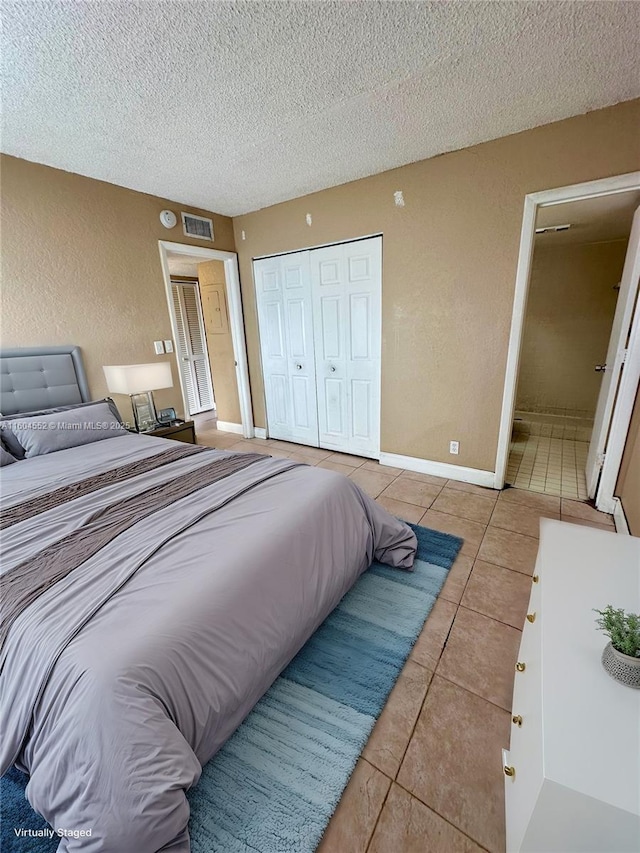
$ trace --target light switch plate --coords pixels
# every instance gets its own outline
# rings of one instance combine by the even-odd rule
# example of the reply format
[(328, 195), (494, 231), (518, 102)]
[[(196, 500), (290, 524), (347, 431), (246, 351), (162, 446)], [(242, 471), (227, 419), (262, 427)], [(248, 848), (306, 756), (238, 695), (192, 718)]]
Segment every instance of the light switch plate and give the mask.
[(173, 344), (172, 340), (166, 340), (164, 341), (165, 351), (166, 353), (170, 353), (173, 352)]
[(158, 355), (163, 354), (165, 351), (163, 341), (154, 341), (154, 345), (155, 353)]

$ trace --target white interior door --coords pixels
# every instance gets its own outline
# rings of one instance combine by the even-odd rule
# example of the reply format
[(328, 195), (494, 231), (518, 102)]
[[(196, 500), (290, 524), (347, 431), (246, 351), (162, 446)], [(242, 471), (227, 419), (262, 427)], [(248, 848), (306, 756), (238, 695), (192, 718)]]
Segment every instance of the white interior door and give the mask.
[(189, 415), (214, 409), (214, 399), (202, 312), (198, 288), (196, 282), (172, 282), (173, 305), (176, 319), (178, 362), (187, 396)]
[(596, 409), (593, 431), (586, 466), (586, 478), (588, 493), (591, 498), (596, 496), (602, 466), (617, 392), (626, 352), (628, 338), (638, 293), (638, 283), (640, 272), (640, 207), (635, 213), (628, 245), (608, 350), (605, 370)]
[(254, 268), (268, 427), (270, 437), (318, 447), (318, 428), (311, 289), (309, 270), (309, 251), (254, 261)]
[(381, 303), (382, 237), (374, 238), (316, 249), (310, 252), (317, 386), (319, 439), (320, 446), (338, 451), (375, 458), (379, 457), (380, 431)]

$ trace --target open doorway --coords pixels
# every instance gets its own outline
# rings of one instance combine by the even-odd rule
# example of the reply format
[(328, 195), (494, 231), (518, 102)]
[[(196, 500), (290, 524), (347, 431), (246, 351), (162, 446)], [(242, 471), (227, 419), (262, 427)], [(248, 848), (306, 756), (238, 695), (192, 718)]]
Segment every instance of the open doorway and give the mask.
[(194, 421), (198, 432), (217, 429), (252, 437), (254, 432), (250, 401), (248, 377), (236, 254), (160, 241), (160, 253), (174, 339), (185, 414)]
[(581, 500), (588, 499), (586, 468), (598, 400), (602, 382), (634, 212), (640, 203), (640, 192), (627, 192), (541, 208), (538, 212), (518, 378), (512, 437), (507, 470), (507, 483), (530, 490)]
[(577, 500), (596, 499), (597, 508), (613, 512), (613, 490), (628, 426), (627, 398), (635, 393), (637, 378), (633, 357), (625, 363), (640, 321), (636, 310), (640, 256), (640, 175), (635, 174), (533, 194), (526, 199), (496, 473), (496, 486), (508, 485)]

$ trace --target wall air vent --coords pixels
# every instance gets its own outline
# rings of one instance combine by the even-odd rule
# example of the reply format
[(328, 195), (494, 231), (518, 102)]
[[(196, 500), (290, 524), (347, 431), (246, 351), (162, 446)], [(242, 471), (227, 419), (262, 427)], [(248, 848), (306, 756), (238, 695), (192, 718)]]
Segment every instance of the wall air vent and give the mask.
[(183, 212), (181, 214), (183, 225), (183, 231), (184, 235), (189, 237), (211, 241), (214, 240), (213, 224), (211, 219)]

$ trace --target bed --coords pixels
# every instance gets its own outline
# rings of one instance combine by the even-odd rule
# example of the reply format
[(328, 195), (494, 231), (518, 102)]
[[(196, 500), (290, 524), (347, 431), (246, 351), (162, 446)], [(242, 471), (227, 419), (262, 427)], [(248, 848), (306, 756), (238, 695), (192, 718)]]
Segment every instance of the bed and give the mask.
[[(411, 568), (416, 546), (414, 533), (365, 495), (353, 482), (331, 471), (255, 454), (233, 454), (130, 433), (115, 425), (104, 402), (92, 404), (77, 347), (0, 351), (0, 407), (9, 420), (0, 421), (4, 451), (9, 432), (28, 448), (26, 458), (2, 467), (2, 592), (0, 679), (1, 772), (14, 765), (29, 776), (27, 795), (32, 806), (56, 829), (66, 830), (58, 849), (114, 852), (189, 851), (187, 790), (197, 782), (202, 769), (374, 558), (403, 570)], [(84, 436), (96, 419), (109, 434)], [(59, 408), (29, 419), (24, 412)], [(84, 418), (86, 430), (68, 428)]]

